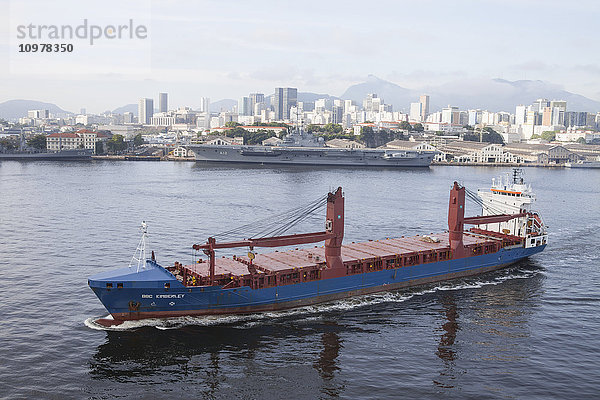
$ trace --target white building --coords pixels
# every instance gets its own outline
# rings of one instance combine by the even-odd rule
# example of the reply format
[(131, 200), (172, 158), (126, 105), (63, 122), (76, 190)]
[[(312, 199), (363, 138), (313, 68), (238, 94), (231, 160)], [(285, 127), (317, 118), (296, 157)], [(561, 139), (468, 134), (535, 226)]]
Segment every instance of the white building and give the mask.
[(422, 120), (422, 103), (418, 102), (419, 103), (410, 103), (410, 107), (409, 118), (410, 121), (419, 122), (423, 121)]
[(95, 150), (96, 142), (108, 140), (108, 136), (98, 132), (83, 129), (75, 132), (59, 132), (51, 134), (46, 137), (47, 145), (47, 149), (52, 151), (76, 149), (84, 149)]

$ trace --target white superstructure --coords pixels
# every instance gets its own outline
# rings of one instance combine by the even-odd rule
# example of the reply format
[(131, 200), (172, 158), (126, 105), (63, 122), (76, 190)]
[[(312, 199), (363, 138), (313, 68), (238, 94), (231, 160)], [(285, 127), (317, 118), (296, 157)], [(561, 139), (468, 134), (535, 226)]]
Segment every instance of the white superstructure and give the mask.
[(530, 185), (524, 183), (522, 176), (522, 170), (514, 168), (512, 178), (508, 173), (504, 176), (492, 179), (492, 186), (488, 189), (479, 189), (477, 194), (482, 200), (483, 215), (516, 214), (526, 214), (523, 216), (504, 222), (481, 225), (482, 229), (526, 238), (525, 246), (526, 248), (547, 244), (547, 237), (546, 228), (538, 212), (532, 210), (532, 205), (535, 200), (535, 196)]

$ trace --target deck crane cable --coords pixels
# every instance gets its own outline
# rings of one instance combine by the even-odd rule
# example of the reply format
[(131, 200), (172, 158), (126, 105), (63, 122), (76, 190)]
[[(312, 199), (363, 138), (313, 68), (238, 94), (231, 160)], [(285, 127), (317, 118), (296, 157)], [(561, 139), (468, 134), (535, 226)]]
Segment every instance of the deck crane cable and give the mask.
[(325, 197), (312, 202), (300, 208), (295, 209), (291, 212), (285, 213), (284, 218), (277, 218), (269, 224), (261, 226), (259, 226), (260, 230), (256, 230), (250, 235), (247, 237), (254, 238), (260, 238), (272, 236), (277, 236), (289, 230), (300, 222), (308, 217), (324, 206), (326, 202)]
[(279, 236), (288, 231), (292, 228), (300, 223), (324, 207), (326, 203), (326, 198), (322, 201), (314, 204), (288, 221), (287, 220), (285, 224), (281, 224), (273, 230), (266, 232), (264, 230), (252, 238), (260, 238), (270, 236)]
[(483, 210), (484, 209), (489, 212), (490, 215), (496, 215), (503, 214), (505, 213), (501, 210), (485, 203), (477, 194), (477, 193), (471, 190), (465, 188), (465, 193), (468, 199), (480, 206)]
[(318, 210), (324, 207), (326, 203), (327, 196), (322, 196), (306, 204), (281, 213), (257, 220), (217, 234), (215, 237), (224, 240), (234, 238), (238, 239), (242, 237), (249, 238), (257, 238), (278, 235), (290, 229), (313, 214)]

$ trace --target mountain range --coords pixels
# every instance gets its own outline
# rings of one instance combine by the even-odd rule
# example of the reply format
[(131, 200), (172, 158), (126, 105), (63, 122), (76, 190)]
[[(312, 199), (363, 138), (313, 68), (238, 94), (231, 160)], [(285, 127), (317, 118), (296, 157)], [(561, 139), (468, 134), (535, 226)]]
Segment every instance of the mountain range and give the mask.
[[(510, 81), (502, 79), (473, 79), (450, 82), (442, 85), (419, 89), (409, 89), (379, 78), (370, 74), (365, 81), (348, 87), (342, 95), (338, 97), (327, 94), (321, 94), (309, 92), (298, 92), (298, 101), (311, 102), (321, 98), (337, 99), (338, 98), (352, 100), (361, 106), (364, 98), (370, 93), (375, 93), (387, 104), (392, 104), (396, 111), (408, 112), (411, 102), (418, 102), (420, 94), (428, 94), (430, 98), (430, 112), (436, 111), (448, 105), (457, 106), (460, 110), (475, 109), (514, 112), (515, 106), (521, 104), (528, 105), (539, 98), (566, 100), (568, 111), (579, 111), (596, 112), (600, 111), (600, 102), (565, 90), (554, 84), (538, 80), (526, 80)], [(73, 114), (54, 104), (32, 100), (8, 100), (0, 104), (0, 118), (14, 120), (27, 115), (27, 110), (47, 109), (53, 114), (62, 116)], [(210, 111), (215, 112), (231, 110), (238, 102), (233, 99), (223, 99), (210, 104)], [(137, 104), (127, 104), (112, 111), (116, 113), (131, 112), (136, 116), (138, 112)]]
[(514, 113), (516, 105), (522, 104), (527, 105), (532, 104), (537, 98), (546, 98), (550, 100), (566, 100), (568, 111), (581, 111), (596, 112), (600, 111), (600, 102), (566, 91), (555, 85), (537, 80), (527, 80), (511, 81), (500, 79), (488, 79), (456, 81), (430, 88), (417, 90), (407, 89), (388, 81), (370, 75), (365, 82), (350, 86), (340, 97), (353, 100), (360, 105), (368, 93), (375, 93), (388, 104), (392, 104), (395, 110), (409, 112), (410, 102), (418, 102), (420, 94), (428, 94), (430, 98), (430, 112), (438, 110), (449, 105), (456, 106), (461, 110), (478, 109), (493, 111), (505, 111)]
[(27, 110), (36, 110), (47, 109), (52, 114), (65, 116), (73, 113), (67, 111), (52, 103), (50, 103), (32, 100), (17, 99), (15, 100), (11, 100), (0, 103), (0, 118), (8, 120), (15, 120), (27, 116)]

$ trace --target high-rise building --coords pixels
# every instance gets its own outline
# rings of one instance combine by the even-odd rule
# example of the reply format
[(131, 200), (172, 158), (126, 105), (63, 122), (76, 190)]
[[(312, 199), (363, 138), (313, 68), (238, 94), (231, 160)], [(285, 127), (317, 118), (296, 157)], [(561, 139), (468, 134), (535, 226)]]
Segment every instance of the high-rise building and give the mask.
[(534, 107), (533, 111), (537, 112), (541, 115), (546, 107), (550, 107), (550, 102), (548, 99), (544, 99), (540, 98), (542, 99), (538, 99), (533, 103), (533, 107)]
[(153, 115), (153, 99), (146, 98), (142, 98), (139, 100), (138, 111), (138, 123), (143, 124), (151, 124), (151, 119)]
[(542, 111), (542, 125), (545, 126), (551, 126), (552, 124), (552, 108), (550, 107), (544, 107), (544, 109)]
[(166, 113), (168, 110), (168, 94), (166, 93), (159, 93), (159, 112), (164, 113)]
[(429, 112), (429, 95), (421, 95), (419, 101), (421, 104), (421, 121), (425, 121)]
[(297, 105), (297, 88), (275, 88), (274, 100), (275, 118), (278, 120), (283, 120), (290, 119), (290, 108)]
[(123, 122), (126, 124), (133, 123), (133, 113), (129, 112), (124, 112), (123, 115)]
[(442, 118), (441, 122), (443, 123), (452, 124), (456, 124), (460, 122), (460, 114), (458, 108), (459, 107), (453, 107), (449, 105), (448, 107), (442, 109)]
[[(369, 93), (371, 94), (367, 94), (367, 96), (363, 101), (363, 107), (366, 112), (370, 112), (374, 111), (375, 106), (374, 105), (374, 100), (378, 98), (378, 95), (373, 93)], [(377, 111), (380, 103), (380, 100), (377, 105)]]
[(242, 97), (238, 102), (238, 114), (242, 116), (249, 116), (253, 114), (253, 112), (252, 101), (250, 97)]
[(518, 125), (523, 125), (526, 123), (527, 111), (527, 107), (523, 105), (518, 105), (517, 107), (516, 105), (515, 120), (515, 125), (520, 126)]
[(470, 109), (472, 110), (468, 110), (467, 119), (467, 124), (471, 126), (472, 127), (474, 127), (479, 124), (482, 123), (482, 111), (478, 109)]
[(341, 105), (334, 105), (332, 108), (332, 123), (337, 124), (342, 124), (343, 120), (344, 111), (344, 107)]
[(201, 97), (200, 100), (200, 107), (199, 111), (205, 113), (211, 112), (210, 111), (210, 98), (208, 97)]
[(350, 113), (351, 111), (351, 107), (354, 105), (352, 100), (344, 100), (344, 112), (346, 113)]
[(251, 114), (249, 115), (255, 115), (260, 113), (260, 110), (258, 113), (256, 112), (257, 108), (256, 105), (259, 104), (263, 103), (263, 105), (258, 107), (259, 110), (265, 109), (264, 108), (265, 97), (263, 93), (250, 93), (249, 97), (251, 102), (250, 108), (251, 110)]
[(567, 102), (563, 100), (554, 100), (550, 101), (550, 107), (552, 108), (556, 108), (554, 107), (561, 109), (562, 111), (566, 111), (567, 107)]
[(423, 104), (421, 102), (417, 103), (410, 103), (410, 107), (409, 118), (410, 121), (420, 122), (423, 121), (422, 118), (422, 108)]

